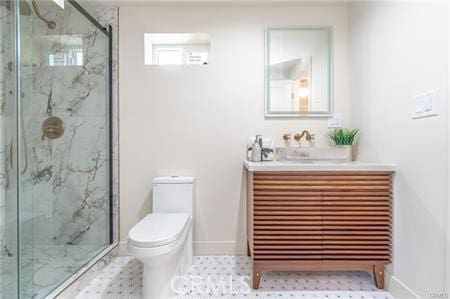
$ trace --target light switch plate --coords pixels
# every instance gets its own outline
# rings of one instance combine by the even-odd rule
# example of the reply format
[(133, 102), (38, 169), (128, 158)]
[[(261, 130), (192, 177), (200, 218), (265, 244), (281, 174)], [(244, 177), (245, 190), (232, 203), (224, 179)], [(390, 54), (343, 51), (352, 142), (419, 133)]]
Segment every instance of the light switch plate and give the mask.
[(328, 118), (328, 128), (341, 128), (342, 126), (342, 114), (340, 113), (334, 113), (332, 117)]
[(433, 109), (433, 96), (431, 95), (425, 95), (423, 99), (423, 111), (425, 112), (432, 111)]
[(415, 115), (419, 115), (424, 112), (423, 105), (423, 101), (421, 96), (415, 96), (413, 100), (414, 110), (415, 108), (414, 113)]
[(415, 119), (432, 116), (438, 115), (438, 99), (437, 92), (433, 90), (425, 93), (414, 96), (412, 100), (412, 118)]

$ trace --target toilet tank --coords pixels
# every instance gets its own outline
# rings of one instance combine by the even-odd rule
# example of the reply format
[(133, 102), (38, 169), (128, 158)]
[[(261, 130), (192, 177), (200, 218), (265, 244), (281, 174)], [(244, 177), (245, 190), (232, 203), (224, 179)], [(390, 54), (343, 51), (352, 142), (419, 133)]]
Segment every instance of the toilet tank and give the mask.
[(194, 182), (194, 177), (178, 176), (169, 176), (167, 177), (157, 177), (153, 179), (153, 213), (163, 213), (184, 212), (192, 214), (193, 210)]

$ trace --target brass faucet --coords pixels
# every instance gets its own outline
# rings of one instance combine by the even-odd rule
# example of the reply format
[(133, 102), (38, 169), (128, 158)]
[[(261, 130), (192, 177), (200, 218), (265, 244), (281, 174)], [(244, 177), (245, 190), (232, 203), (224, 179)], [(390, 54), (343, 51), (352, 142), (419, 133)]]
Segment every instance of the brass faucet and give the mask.
[(315, 140), (314, 135), (315, 134), (311, 134), (308, 130), (302, 130), (304, 131), (300, 134), (301, 133), (297, 133), (294, 137), (295, 140), (299, 142), (303, 137), (304, 136), (307, 141), (311, 141)]
[(283, 139), (286, 141), (289, 141), (291, 138), (291, 134), (289, 133), (287, 133), (283, 135)]

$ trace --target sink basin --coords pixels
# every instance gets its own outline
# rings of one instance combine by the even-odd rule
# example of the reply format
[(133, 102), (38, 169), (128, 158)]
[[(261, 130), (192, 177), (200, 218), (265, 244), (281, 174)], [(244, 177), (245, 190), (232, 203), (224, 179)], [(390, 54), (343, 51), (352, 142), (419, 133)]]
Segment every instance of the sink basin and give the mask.
[(327, 147), (319, 148), (311, 147), (307, 148), (297, 147), (290, 147), (288, 148), (279, 148), (275, 149), (275, 153), (277, 153), (277, 160), (282, 163), (297, 163), (304, 164), (302, 163), (313, 164), (333, 164), (347, 162), (352, 160), (352, 152), (351, 147)]
[(296, 159), (294, 160), (281, 160), (277, 161), (277, 162), (289, 164), (334, 164), (345, 163), (349, 161), (330, 159)]

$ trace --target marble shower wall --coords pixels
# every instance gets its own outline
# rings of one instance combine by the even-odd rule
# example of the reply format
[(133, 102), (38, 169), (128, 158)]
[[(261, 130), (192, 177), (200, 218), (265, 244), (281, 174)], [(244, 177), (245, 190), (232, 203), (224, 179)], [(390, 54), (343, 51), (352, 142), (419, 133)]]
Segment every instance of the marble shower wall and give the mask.
[(119, 240), (119, 142), (119, 117), (118, 86), (118, 51), (119, 23), (118, 6), (112, 2), (106, 4), (101, 1), (79, 1), (87, 11), (96, 18), (99, 23), (106, 27), (111, 26), (112, 30), (112, 103), (112, 171), (113, 175), (112, 186), (112, 239), (113, 243), (117, 243)]
[(106, 4), (101, 1), (84, 1), (80, 3), (97, 19), (99, 23), (106, 27), (110, 25), (112, 29), (112, 102), (112, 129), (113, 133), (112, 140), (112, 164), (113, 168), (112, 195), (112, 221), (113, 225), (112, 229), (113, 235), (113, 243), (119, 242), (119, 134), (119, 114), (118, 83), (118, 56), (119, 18), (117, 5), (112, 2)]

